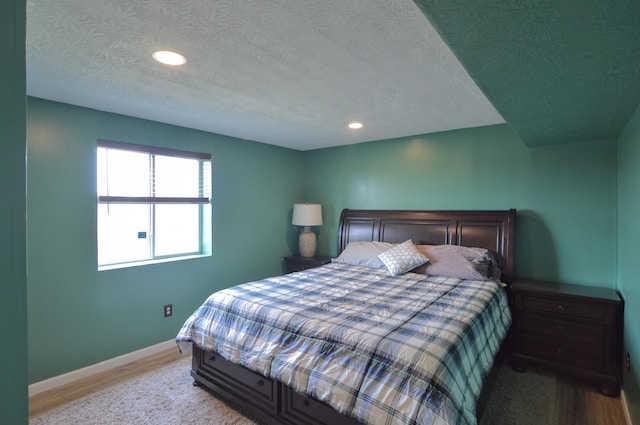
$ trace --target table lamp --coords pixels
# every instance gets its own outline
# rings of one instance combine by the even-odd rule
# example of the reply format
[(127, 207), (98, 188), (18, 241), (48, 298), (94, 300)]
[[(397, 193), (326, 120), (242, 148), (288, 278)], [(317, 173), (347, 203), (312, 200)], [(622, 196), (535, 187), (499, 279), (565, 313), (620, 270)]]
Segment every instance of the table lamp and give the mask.
[(318, 226), (323, 224), (322, 219), (321, 204), (295, 203), (293, 209), (292, 224), (296, 226), (303, 226), (303, 230), (300, 234), (299, 239), (299, 246), (300, 256), (305, 257), (314, 257), (316, 250), (316, 234), (310, 231), (310, 226)]

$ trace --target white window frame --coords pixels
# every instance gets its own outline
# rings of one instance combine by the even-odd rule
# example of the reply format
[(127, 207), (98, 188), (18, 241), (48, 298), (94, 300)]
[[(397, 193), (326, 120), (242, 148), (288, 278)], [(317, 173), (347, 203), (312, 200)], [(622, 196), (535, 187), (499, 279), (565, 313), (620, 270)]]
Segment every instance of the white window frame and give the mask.
[[(153, 235), (155, 231), (155, 206), (159, 204), (195, 204), (200, 205), (199, 212), (199, 251), (160, 256), (155, 254), (155, 239), (150, 240), (151, 249), (150, 258), (143, 260), (136, 260), (107, 264), (98, 264), (98, 271), (128, 267), (194, 258), (211, 255), (211, 229), (210, 225), (211, 217), (210, 205), (211, 201), (211, 154), (194, 152), (99, 139), (97, 143), (97, 153), (99, 148), (114, 149), (123, 151), (143, 153), (150, 155), (151, 176), (149, 177), (151, 196), (134, 196), (104, 195), (98, 194), (98, 204), (137, 204), (151, 206), (151, 218), (150, 229)], [(154, 179), (155, 156), (166, 156), (189, 159), (195, 159), (199, 161), (199, 197), (167, 197), (155, 196)], [(96, 231), (98, 231), (99, 222), (96, 222)], [(100, 244), (98, 240), (98, 250)]]

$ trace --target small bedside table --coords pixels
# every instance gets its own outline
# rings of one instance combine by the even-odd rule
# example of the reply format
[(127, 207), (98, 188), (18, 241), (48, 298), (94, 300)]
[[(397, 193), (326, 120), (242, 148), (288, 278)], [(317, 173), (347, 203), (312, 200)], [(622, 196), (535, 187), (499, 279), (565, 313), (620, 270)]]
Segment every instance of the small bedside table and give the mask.
[(287, 274), (293, 272), (300, 271), (316, 267), (327, 264), (331, 262), (332, 257), (328, 256), (300, 257), (301, 256), (290, 256), (284, 257), (285, 265), (285, 269)]
[(516, 280), (511, 287), (513, 302), (513, 369), (523, 370), (526, 365), (541, 367), (598, 383), (600, 392), (609, 396), (619, 395), (622, 353), (623, 302), (614, 289), (528, 280)]

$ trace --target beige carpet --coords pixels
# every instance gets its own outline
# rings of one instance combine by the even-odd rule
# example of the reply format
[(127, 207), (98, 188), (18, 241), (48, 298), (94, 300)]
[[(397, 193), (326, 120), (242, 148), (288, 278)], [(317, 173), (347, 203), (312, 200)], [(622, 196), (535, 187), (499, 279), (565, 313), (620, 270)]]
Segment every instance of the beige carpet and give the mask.
[(190, 375), (191, 360), (190, 356), (186, 356), (169, 365), (126, 382), (69, 403), (30, 420), (30, 424), (35, 425), (150, 425), (177, 424), (253, 425), (255, 423), (241, 415), (203, 389), (192, 386), (193, 380)]
[[(204, 390), (192, 385), (193, 381), (189, 374), (191, 357), (187, 356), (163, 368), (64, 405), (30, 420), (31, 425), (126, 425), (199, 424), (222, 425), (250, 425), (255, 424)], [(516, 373), (506, 366), (502, 366), (482, 419), (480, 425), (551, 425), (556, 388), (556, 378), (551, 375), (543, 375), (532, 372)]]

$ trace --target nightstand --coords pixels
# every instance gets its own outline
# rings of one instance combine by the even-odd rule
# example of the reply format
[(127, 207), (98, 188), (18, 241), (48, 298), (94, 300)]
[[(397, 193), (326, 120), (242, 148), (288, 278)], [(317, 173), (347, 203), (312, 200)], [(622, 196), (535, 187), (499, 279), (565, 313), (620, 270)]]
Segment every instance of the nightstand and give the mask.
[(619, 395), (622, 351), (623, 301), (614, 289), (529, 280), (516, 280), (511, 287), (513, 306), (513, 338), (512, 367), (517, 370), (523, 370), (526, 365), (545, 368), (560, 373), (591, 381), (599, 385), (600, 392), (606, 395), (613, 396)]
[(331, 262), (332, 257), (328, 256), (300, 257), (301, 256), (290, 256), (284, 257), (285, 265), (285, 272), (288, 273), (305, 270), (327, 264)]

